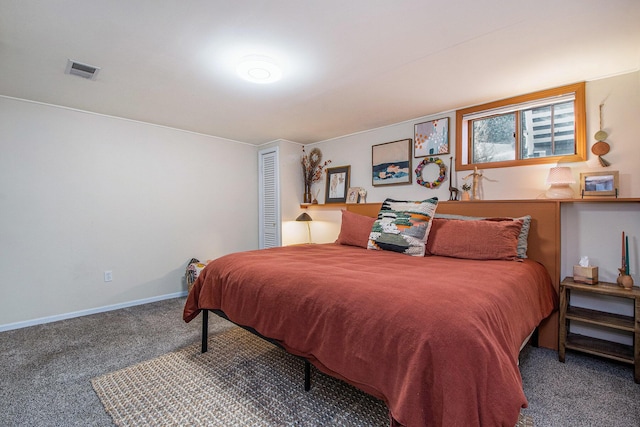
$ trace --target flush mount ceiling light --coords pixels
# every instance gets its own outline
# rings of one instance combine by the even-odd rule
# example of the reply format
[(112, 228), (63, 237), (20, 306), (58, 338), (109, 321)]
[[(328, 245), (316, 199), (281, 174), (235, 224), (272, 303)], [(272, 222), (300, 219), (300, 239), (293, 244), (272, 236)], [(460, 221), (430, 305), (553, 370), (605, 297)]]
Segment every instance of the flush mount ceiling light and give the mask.
[(282, 71), (278, 65), (271, 58), (263, 56), (252, 55), (242, 58), (236, 69), (238, 76), (250, 82), (261, 84), (273, 83), (281, 79), (282, 75)]

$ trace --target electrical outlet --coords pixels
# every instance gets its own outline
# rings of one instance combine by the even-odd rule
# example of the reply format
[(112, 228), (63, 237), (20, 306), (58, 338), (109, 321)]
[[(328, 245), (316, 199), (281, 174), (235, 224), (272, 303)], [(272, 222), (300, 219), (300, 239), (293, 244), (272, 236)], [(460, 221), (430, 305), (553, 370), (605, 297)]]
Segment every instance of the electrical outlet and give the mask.
[(111, 282), (112, 280), (112, 271), (104, 271), (104, 282)]

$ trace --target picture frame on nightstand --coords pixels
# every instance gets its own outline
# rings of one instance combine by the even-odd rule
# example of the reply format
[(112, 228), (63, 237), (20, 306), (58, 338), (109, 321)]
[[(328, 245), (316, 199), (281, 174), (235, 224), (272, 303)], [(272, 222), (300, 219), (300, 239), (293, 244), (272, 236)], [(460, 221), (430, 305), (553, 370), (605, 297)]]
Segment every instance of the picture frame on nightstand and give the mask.
[(603, 171), (601, 172), (586, 172), (580, 173), (581, 194), (582, 198), (605, 197), (616, 197), (617, 199), (619, 188), (619, 171)]

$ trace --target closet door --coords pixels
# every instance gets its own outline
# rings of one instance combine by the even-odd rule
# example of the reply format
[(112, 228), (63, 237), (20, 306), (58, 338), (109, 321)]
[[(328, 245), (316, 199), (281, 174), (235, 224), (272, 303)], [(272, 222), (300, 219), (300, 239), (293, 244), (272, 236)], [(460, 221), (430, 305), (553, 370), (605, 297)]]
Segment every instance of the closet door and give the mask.
[(279, 187), (279, 156), (278, 147), (275, 147), (259, 151), (259, 249), (281, 246), (280, 196)]

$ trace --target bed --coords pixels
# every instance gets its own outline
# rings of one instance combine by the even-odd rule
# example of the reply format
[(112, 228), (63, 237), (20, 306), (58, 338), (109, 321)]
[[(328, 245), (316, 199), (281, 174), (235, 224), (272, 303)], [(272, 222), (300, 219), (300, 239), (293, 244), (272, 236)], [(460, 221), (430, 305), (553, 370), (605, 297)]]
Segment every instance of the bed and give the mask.
[[(554, 222), (559, 214), (553, 204), (493, 203), (440, 202), (437, 213), (514, 218), (531, 213), (527, 259), (463, 259), (450, 256), (411, 256), (387, 250), (369, 250), (357, 244), (309, 244), (259, 250), (226, 255), (208, 264), (194, 284), (185, 304), (184, 320), (190, 322), (201, 312), (212, 311), (276, 343), (292, 354), (302, 357), (323, 372), (343, 380), (384, 401), (389, 409), (391, 426), (516, 425), (520, 408), (527, 405), (518, 368), (518, 355), (522, 344), (537, 326), (541, 345), (553, 340), (552, 328), (544, 326), (553, 321), (556, 299), (557, 238)], [(379, 213), (380, 204), (348, 206), (351, 214), (371, 218)], [(203, 315), (203, 351), (206, 341), (206, 319)]]

